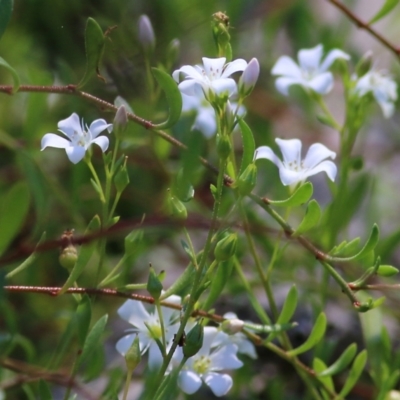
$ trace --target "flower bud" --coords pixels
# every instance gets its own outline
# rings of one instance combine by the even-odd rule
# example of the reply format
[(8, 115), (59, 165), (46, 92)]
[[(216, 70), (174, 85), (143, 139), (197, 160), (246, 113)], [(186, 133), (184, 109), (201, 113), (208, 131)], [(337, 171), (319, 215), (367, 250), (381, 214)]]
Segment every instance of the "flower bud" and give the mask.
[(231, 152), (231, 142), (230, 138), (226, 135), (218, 135), (217, 138), (217, 150), (218, 154), (221, 159), (226, 160), (229, 156)]
[(128, 351), (125, 355), (126, 366), (127, 366), (128, 371), (132, 372), (137, 366), (140, 363), (141, 359), (141, 354), (139, 342), (139, 338), (137, 335)]
[(232, 106), (229, 100), (228, 100), (225, 105), (224, 110), (224, 116), (225, 122), (227, 127), (232, 130), (234, 125), (235, 120), (235, 116), (234, 111), (232, 108)]
[(373, 54), (371, 50), (368, 50), (362, 57), (357, 64), (355, 68), (355, 73), (356, 71), (357, 78), (359, 78), (366, 74), (371, 69), (372, 61), (372, 56)]
[(123, 165), (120, 167), (118, 171), (114, 177), (114, 183), (118, 193), (122, 193), (123, 191), (129, 183), (130, 182), (129, 177), (126, 166), (127, 157), (125, 157), (125, 161)]
[(139, 41), (143, 48), (145, 52), (150, 52), (154, 50), (155, 44), (155, 36), (151, 22), (147, 15), (142, 15), (139, 19), (138, 25), (139, 31)]
[(214, 252), (215, 259), (219, 262), (228, 260), (230, 258), (235, 255), (236, 250), (237, 246), (237, 234), (235, 233), (231, 233), (233, 234), (229, 234), (219, 241), (216, 246)]
[(172, 217), (178, 219), (186, 219), (187, 217), (187, 212), (186, 208), (182, 202), (176, 197), (172, 195), (170, 191), (168, 189), (168, 193), (166, 203), (166, 212)]
[(120, 138), (122, 133), (126, 130), (126, 127), (128, 122), (127, 113), (126, 109), (124, 105), (121, 105), (118, 109), (115, 116), (113, 124), (114, 130), (116, 137)]
[(229, 22), (229, 17), (225, 14), (221, 12), (218, 12), (212, 15), (213, 19), (212, 24), (212, 31), (215, 43), (221, 56), (227, 56), (226, 52), (230, 45)]
[(390, 265), (380, 265), (376, 273), (377, 273), (377, 275), (385, 277), (390, 277), (396, 275), (399, 271), (397, 268)]
[(124, 242), (125, 254), (128, 256), (133, 255), (137, 248), (137, 244), (143, 239), (143, 230), (134, 230), (128, 234), (125, 238)]
[(198, 353), (202, 346), (203, 342), (204, 328), (201, 323), (197, 323), (190, 331), (186, 336), (185, 341), (183, 348), (183, 353), (185, 357), (191, 357)]
[(60, 264), (70, 272), (75, 265), (78, 258), (77, 250), (73, 243), (73, 234), (74, 230), (66, 230), (61, 237), (61, 247), (62, 247), (59, 259)]
[(174, 39), (168, 44), (166, 54), (167, 63), (171, 65), (173, 65), (177, 60), (179, 55), (180, 49), (180, 42), (178, 39)]
[(256, 184), (257, 176), (257, 168), (255, 164), (256, 163), (250, 163), (239, 177), (236, 184), (239, 192), (241, 196), (245, 196), (251, 193), (251, 192), (254, 188)]
[(254, 57), (248, 64), (239, 80), (238, 86), (239, 90), (239, 97), (243, 98), (247, 97), (252, 91), (258, 79), (260, 68), (258, 60)]
[(237, 333), (241, 331), (244, 326), (244, 321), (241, 320), (236, 318), (232, 318), (234, 319), (227, 319), (221, 324), (221, 328), (223, 332), (227, 333), (228, 335), (232, 335)]
[(154, 269), (150, 264), (150, 268), (149, 275), (147, 285), (147, 290), (154, 299), (159, 299), (160, 296), (163, 289), (163, 286), (160, 280), (156, 274)]

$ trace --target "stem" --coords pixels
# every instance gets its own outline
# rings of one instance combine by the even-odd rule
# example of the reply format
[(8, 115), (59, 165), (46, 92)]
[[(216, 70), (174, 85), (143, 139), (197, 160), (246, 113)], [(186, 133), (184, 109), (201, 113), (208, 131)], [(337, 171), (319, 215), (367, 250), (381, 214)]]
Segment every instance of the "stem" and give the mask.
[(132, 376), (132, 371), (130, 370), (127, 371), (126, 379), (124, 387), (123, 400), (127, 400), (127, 398), (129, 390), (130, 383)]

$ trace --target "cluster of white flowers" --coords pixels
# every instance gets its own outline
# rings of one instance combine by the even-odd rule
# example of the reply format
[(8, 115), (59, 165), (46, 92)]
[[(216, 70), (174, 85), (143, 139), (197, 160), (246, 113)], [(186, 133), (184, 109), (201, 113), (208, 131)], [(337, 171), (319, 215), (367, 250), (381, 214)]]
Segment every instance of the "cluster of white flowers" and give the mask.
[[(229, 335), (214, 327), (205, 327), (203, 344), (199, 352), (188, 360), (179, 374), (178, 384), (182, 391), (188, 394), (192, 394), (198, 390), (203, 382), (208, 385), (216, 396), (221, 396), (227, 393), (232, 386), (232, 378), (222, 371), (240, 368), (244, 364), (237, 358), (237, 353), (243, 353), (252, 358), (256, 358), (255, 346), (240, 332)], [(162, 330), (159, 316), (156, 309), (150, 314), (140, 301), (128, 300), (118, 309), (119, 316), (134, 326), (127, 335), (121, 338), (116, 345), (118, 352), (125, 356), (137, 335), (139, 339), (139, 346), (142, 354), (149, 351), (149, 359), (148, 364), (150, 369), (155, 369), (162, 364), (162, 354), (157, 344), (156, 339), (162, 340)], [(178, 330), (180, 323), (178, 311), (162, 307), (162, 318), (164, 322), (164, 332), (167, 350), (171, 347), (174, 337)], [(182, 348), (178, 347), (173, 356), (172, 365), (177, 366), (183, 358)], [(166, 301), (176, 304), (181, 304), (181, 298), (177, 296), (169, 296)], [(190, 322), (185, 328), (188, 332), (194, 324)], [(235, 314), (229, 314), (225, 318), (235, 318)]]

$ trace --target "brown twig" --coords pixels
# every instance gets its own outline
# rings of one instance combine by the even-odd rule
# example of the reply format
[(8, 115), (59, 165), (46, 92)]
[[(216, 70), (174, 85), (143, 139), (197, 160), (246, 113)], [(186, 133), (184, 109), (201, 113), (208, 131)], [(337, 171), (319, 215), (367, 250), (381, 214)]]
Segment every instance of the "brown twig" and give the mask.
[(382, 44), (396, 55), (396, 57), (400, 59), (400, 47), (397, 47), (388, 40), (382, 35), (373, 28), (367, 22), (363, 21), (348, 8), (344, 4), (337, 0), (326, 0), (340, 10), (351, 20), (361, 29), (363, 29), (370, 33), (374, 37)]

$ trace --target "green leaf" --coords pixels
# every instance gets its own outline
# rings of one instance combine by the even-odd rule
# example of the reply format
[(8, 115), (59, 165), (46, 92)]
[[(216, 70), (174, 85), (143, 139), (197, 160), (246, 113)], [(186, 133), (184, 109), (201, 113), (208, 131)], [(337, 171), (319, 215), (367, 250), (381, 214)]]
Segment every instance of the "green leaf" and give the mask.
[[(291, 323), (276, 324), (268, 325), (264, 325), (248, 323), (245, 323), (245, 327), (250, 329), (254, 332), (261, 333), (271, 333), (273, 334), (283, 332), (298, 326), (298, 322), (293, 322)], [(270, 335), (267, 340), (263, 341), (263, 345), (271, 341), (270, 336), (273, 336), (271, 335)]]
[(188, 255), (190, 260), (193, 262), (196, 260), (196, 255), (192, 253), (192, 251), (188, 244), (185, 241), (181, 240), (181, 243), (182, 247), (187, 255)]
[(307, 202), (310, 198), (313, 192), (313, 185), (309, 182), (307, 182), (301, 186), (294, 192), (292, 196), (287, 199), (278, 201), (269, 200), (270, 205), (285, 207), (293, 207), (298, 206)]
[(0, 0), (0, 37), (2, 36), (11, 18), (12, 13), (13, 9), (13, 0)]
[(53, 398), (52, 394), (47, 383), (43, 380), (41, 379), (39, 382), (39, 399), (42, 400), (52, 400)]
[(160, 297), (160, 300), (166, 299), (168, 297), (174, 294), (180, 295), (182, 297), (188, 293), (192, 286), (196, 270), (191, 262), (185, 270), (169, 288), (165, 290)]
[(7, 274), (5, 276), (6, 279), (9, 279), (18, 273), (24, 270), (34, 263), (33, 262), (37, 259), (38, 255), (36, 251), (37, 247), (43, 243), (46, 237), (46, 232), (44, 232), (40, 238), (32, 254), (23, 262), (17, 267), (11, 271)]
[(297, 236), (302, 234), (308, 231), (318, 224), (319, 221), (321, 217), (321, 210), (319, 205), (317, 201), (313, 199), (309, 203), (307, 207), (306, 213), (303, 219), (298, 227), (292, 236)]
[(290, 289), (285, 300), (282, 310), (278, 318), (277, 323), (280, 324), (287, 323), (292, 317), (296, 309), (298, 300), (298, 293), (295, 285), (293, 285)]
[(243, 152), (241, 164), (240, 169), (238, 176), (242, 174), (249, 164), (253, 161), (254, 157), (255, 147), (255, 143), (253, 134), (250, 128), (247, 124), (242, 118), (238, 121), (242, 137)]
[(357, 382), (365, 366), (367, 359), (367, 352), (368, 351), (364, 350), (358, 354), (355, 360), (351, 369), (348, 377), (340, 393), (339, 394), (339, 398), (345, 398), (349, 394), (351, 390)]
[(326, 329), (327, 324), (327, 320), (325, 314), (321, 313), (318, 317), (309, 337), (302, 345), (294, 349), (287, 352), (290, 356), (296, 356), (305, 352), (309, 350), (315, 346), (323, 337)]
[(320, 376), (319, 374), (323, 371), (327, 369), (327, 365), (320, 359), (316, 357), (313, 361), (313, 368), (317, 374), (318, 379), (327, 387), (331, 390), (334, 391), (334, 384), (331, 376)]
[(85, 73), (83, 77), (77, 86), (78, 88), (82, 88), (90, 79), (96, 73), (98, 78), (104, 81), (106, 80), (101, 76), (99, 71), (99, 67), (104, 50), (105, 42), (105, 37), (101, 28), (97, 22), (92, 18), (88, 18), (86, 25), (85, 34), (86, 63), (86, 68)]
[(77, 362), (77, 368), (85, 362), (95, 349), (101, 342), (100, 340), (105, 328), (108, 318), (108, 314), (106, 314), (98, 320), (89, 333), (85, 341), (81, 355)]
[(0, 242), (0, 255), (5, 251), (11, 242), (19, 232), (23, 224), (29, 209), (30, 199), (30, 195), (28, 187), (25, 182), (18, 182), (2, 197), (0, 207), (0, 225), (1, 229)]
[(359, 246), (360, 240), (359, 236), (349, 242), (345, 241), (341, 242), (338, 246), (334, 246), (330, 252), (329, 253), (330, 255), (335, 256), (347, 256), (350, 254), (354, 253)]
[(161, 70), (156, 68), (152, 68), (153, 75), (162, 89), (165, 93), (169, 107), (169, 112), (168, 119), (162, 123), (155, 125), (155, 129), (166, 129), (174, 125), (179, 119), (181, 114), (182, 108), (182, 96), (180, 91), (175, 81), (170, 75), (165, 72)]
[[(77, 261), (64, 285), (58, 294), (60, 295), (63, 294), (74, 284), (81, 274), (89, 261), (95, 249), (95, 242), (91, 241), (90, 243), (83, 245), (79, 253)], [(96, 215), (90, 222), (85, 232), (85, 236), (91, 233), (95, 232), (99, 230), (101, 225), (100, 218)]]
[(76, 315), (75, 313), (76, 327), (77, 328), (79, 347), (83, 347), (86, 339), (90, 324), (91, 318), (91, 304), (89, 296), (84, 294), (77, 308)]
[(396, 275), (399, 271), (396, 267), (389, 265), (380, 265), (378, 268), (377, 273), (376, 271), (377, 275), (385, 277), (390, 277)]
[(368, 23), (370, 25), (376, 22), (388, 14), (399, 2), (399, 0), (386, 0), (386, 1), (382, 7), (381, 8)]
[[(13, 79), (14, 84), (13, 85), (13, 90), (12, 92), (14, 93), (18, 91), (20, 84), (20, 80), (18, 75), (15, 69), (10, 66), (1, 56), (0, 58), (0, 66), (2, 66), (8, 70), (11, 74)], [(1, 19), (1, 14), (0, 15), (0, 21)], [(1, 2), (0, 5), (1, 7)], [(1, 13), (1, 9), (0, 12)]]
[(337, 374), (342, 371), (350, 364), (354, 357), (357, 351), (357, 347), (356, 343), (352, 343), (352, 344), (347, 347), (347, 348), (340, 356), (330, 367), (319, 373), (318, 372), (318, 377), (332, 376), (333, 375)]

